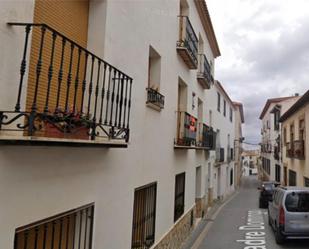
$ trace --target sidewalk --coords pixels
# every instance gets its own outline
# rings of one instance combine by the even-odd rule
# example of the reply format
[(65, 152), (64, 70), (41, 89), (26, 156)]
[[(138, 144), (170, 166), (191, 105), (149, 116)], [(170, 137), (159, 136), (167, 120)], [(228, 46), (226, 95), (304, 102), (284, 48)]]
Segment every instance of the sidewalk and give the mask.
[(196, 241), (197, 241), (208, 224), (214, 222), (214, 220), (217, 215), (220, 211), (219, 209), (226, 203), (228, 202), (235, 197), (238, 193), (238, 191), (235, 191), (229, 196), (223, 200), (219, 200), (215, 202), (209, 211), (204, 218), (202, 218), (195, 228), (191, 234), (183, 244), (181, 248), (182, 249), (194, 249), (191, 247), (193, 247)]

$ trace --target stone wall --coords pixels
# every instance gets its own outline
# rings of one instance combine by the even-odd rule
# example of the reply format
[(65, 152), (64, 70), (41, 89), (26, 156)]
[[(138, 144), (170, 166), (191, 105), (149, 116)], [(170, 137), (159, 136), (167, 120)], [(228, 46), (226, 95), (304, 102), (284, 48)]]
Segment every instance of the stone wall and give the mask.
[(181, 244), (185, 241), (192, 231), (194, 229), (196, 216), (196, 208), (195, 206), (191, 209), (177, 221), (174, 226), (157, 244), (152, 247), (152, 249), (177, 249), (181, 248)]

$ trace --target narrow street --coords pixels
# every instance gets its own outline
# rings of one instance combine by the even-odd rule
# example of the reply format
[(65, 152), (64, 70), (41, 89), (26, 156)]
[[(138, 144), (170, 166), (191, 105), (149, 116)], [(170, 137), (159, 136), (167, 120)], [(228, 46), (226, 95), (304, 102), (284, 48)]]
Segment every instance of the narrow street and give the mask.
[[(211, 227), (203, 241), (199, 247), (199, 249), (233, 249), (248, 248), (252, 249), (254, 248), (258, 249), (267, 248), (269, 249), (286, 248), (294, 249), (299, 248), (308, 248), (309, 241), (294, 240), (288, 241), (283, 245), (277, 245), (275, 241), (273, 232), (267, 221), (267, 209), (258, 209), (258, 193), (257, 187), (259, 182), (255, 176), (251, 176), (242, 179), (242, 186), (238, 193), (230, 202), (226, 204), (218, 215), (214, 220)], [(258, 215), (260, 213), (264, 220), (265, 229), (240, 230), (239, 228), (248, 224), (248, 215), (251, 212)], [(260, 236), (257, 240), (260, 240), (261, 237), (264, 237), (265, 242), (264, 247), (254, 246), (249, 244), (245, 244), (245, 237), (247, 232), (259, 232), (260, 234), (265, 233), (265, 236)]]

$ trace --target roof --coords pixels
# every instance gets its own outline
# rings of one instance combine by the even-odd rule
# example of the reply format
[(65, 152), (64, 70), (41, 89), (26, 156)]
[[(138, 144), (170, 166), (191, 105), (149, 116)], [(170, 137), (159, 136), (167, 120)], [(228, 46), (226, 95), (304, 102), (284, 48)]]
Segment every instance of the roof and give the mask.
[(280, 122), (284, 122), (286, 120), (292, 115), (296, 112), (306, 104), (309, 103), (309, 90), (297, 101), (283, 114), (279, 120)]
[(221, 55), (218, 43), (216, 37), (213, 27), (209, 12), (207, 6), (206, 1), (204, 0), (194, 0), (196, 6), (204, 29), (207, 37), (209, 41), (211, 49), (215, 58), (219, 57)]
[(234, 102), (233, 102), (225, 90), (222, 85), (219, 81), (215, 80), (215, 86), (217, 86), (225, 96), (230, 103), (233, 107), (234, 109), (235, 107)]
[(268, 99), (263, 109), (261, 114), (260, 115), (259, 119), (262, 120), (264, 117), (267, 111), (272, 103), (276, 103), (286, 100), (294, 98), (298, 98), (298, 96), (289, 96), (291, 97), (286, 97), (274, 98)]
[(241, 118), (241, 122), (244, 123), (245, 122), (244, 117), (244, 115), (243, 104), (239, 102), (233, 102), (234, 106), (237, 106), (239, 109)]

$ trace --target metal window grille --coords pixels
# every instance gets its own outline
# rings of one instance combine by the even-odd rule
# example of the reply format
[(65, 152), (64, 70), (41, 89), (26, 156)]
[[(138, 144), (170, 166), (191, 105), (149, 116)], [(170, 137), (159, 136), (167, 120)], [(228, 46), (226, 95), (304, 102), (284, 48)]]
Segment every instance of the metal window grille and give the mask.
[(17, 228), (15, 234), (14, 249), (55, 249), (53, 248), (62, 249), (92, 249), (93, 220), (94, 210), (94, 205), (92, 204), (52, 217), (42, 220), (20, 228)]
[(275, 171), (275, 180), (278, 182), (282, 181), (281, 180), (281, 170), (280, 165), (276, 165), (275, 168), (276, 166)]
[(305, 177), (304, 178), (304, 185), (305, 187), (309, 187), (309, 178)]
[(289, 186), (296, 186), (296, 172), (295, 171), (289, 170)]
[(174, 215), (174, 222), (175, 222), (181, 217), (184, 212), (185, 191), (185, 190), (185, 172), (177, 175), (176, 174), (175, 181), (175, 198)]
[(135, 190), (134, 197), (133, 223), (132, 234), (132, 242), (131, 249), (145, 249), (149, 248), (154, 244), (155, 238), (155, 230), (156, 208), (156, 199), (157, 183), (152, 183), (152, 184), (145, 186)]

